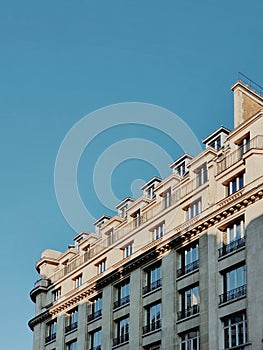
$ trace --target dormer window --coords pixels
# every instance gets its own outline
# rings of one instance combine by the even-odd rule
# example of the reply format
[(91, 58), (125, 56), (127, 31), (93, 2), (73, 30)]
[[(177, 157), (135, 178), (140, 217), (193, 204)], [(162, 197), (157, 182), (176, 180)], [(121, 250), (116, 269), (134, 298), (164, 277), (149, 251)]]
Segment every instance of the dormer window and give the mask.
[(128, 218), (127, 217), (127, 211), (130, 204), (134, 202), (134, 199), (130, 197), (128, 197), (126, 198), (119, 203), (116, 207), (118, 211), (118, 215), (124, 219)]
[(99, 218), (99, 219), (94, 222), (94, 225), (96, 229), (96, 233), (100, 234), (102, 232), (100, 232), (102, 227), (105, 223), (111, 219), (111, 217), (107, 215), (103, 215), (103, 216)]
[(155, 196), (154, 187), (153, 185), (152, 187), (150, 187), (147, 191), (147, 196), (150, 200), (151, 199), (155, 198), (156, 194)]
[(204, 145), (205, 143), (206, 148), (209, 147), (210, 147), (216, 150), (217, 151), (221, 148), (226, 140), (227, 137), (230, 132), (228, 129), (222, 126), (219, 128), (203, 140)]
[(221, 141), (221, 136), (219, 136), (217, 137), (208, 143), (208, 146), (214, 148), (215, 150), (219, 150), (221, 147), (222, 146)]
[(161, 181), (161, 179), (157, 177), (154, 177), (143, 186), (141, 188), (144, 192), (144, 196), (150, 199), (154, 199), (156, 197), (155, 193), (155, 189)]
[(185, 154), (182, 156), (170, 165), (170, 167), (176, 175), (183, 176), (188, 172), (187, 165), (193, 158), (193, 157), (187, 154)]

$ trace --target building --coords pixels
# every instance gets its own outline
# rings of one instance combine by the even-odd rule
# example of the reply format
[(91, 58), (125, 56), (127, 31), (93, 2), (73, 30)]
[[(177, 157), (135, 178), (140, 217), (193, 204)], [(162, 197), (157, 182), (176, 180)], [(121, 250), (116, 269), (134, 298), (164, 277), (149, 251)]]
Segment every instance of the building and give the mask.
[(51, 250), (45, 250), (36, 265), (40, 277), (30, 294), (35, 306), (35, 317), (28, 322), (34, 333), (33, 350), (103, 350), (118, 349), (123, 350), (158, 349), (173, 350), (220, 350), (224, 349), (247, 350), (263, 350), (263, 199), (263, 96), (239, 80), (232, 88), (234, 95), (234, 129), (219, 128), (204, 140), (205, 150), (196, 157), (186, 154), (171, 164), (171, 175), (165, 179), (153, 178), (143, 186), (143, 196), (137, 199), (127, 198), (117, 205), (118, 215), (111, 217), (104, 215), (96, 221), (94, 234), (83, 232), (74, 237), (75, 244), (63, 253)]

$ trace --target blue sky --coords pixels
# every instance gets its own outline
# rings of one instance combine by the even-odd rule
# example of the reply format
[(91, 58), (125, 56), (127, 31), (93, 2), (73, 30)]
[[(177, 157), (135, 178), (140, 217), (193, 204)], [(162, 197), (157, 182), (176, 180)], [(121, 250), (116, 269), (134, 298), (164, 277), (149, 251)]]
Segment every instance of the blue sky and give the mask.
[[(159, 105), (177, 114), (190, 126), (197, 137), (201, 140), (220, 125), (232, 128), (233, 97), (229, 87), (237, 80), (237, 72), (241, 71), (263, 85), (262, 58), (262, 15), (263, 5), (261, 0), (245, 0), (156, 1), (129, 0), (109, 1), (59, 0), (53, 1), (10, 0), (1, 2), (0, 21), (0, 34), (1, 52), (0, 59), (1, 177), (1, 225), (2, 247), (0, 262), (2, 278), (1, 299), (1, 349), (26, 350), (32, 348), (32, 334), (26, 323), (34, 314), (34, 307), (28, 295), (38, 277), (33, 267), (46, 247), (64, 251), (75, 233), (61, 214), (54, 191), (54, 165), (59, 147), (64, 137), (73, 125), (86, 115), (102, 107), (121, 102), (137, 101)], [(176, 158), (181, 155), (177, 147), (162, 135), (151, 135), (151, 131), (135, 127), (131, 130), (114, 130), (85, 151), (80, 163), (79, 184), (80, 191), (87, 206), (92, 197), (85, 195), (91, 185), (89, 165), (99, 149), (103, 149), (120, 134), (125, 138), (131, 132), (133, 137), (152, 138)], [(119, 198), (128, 192), (134, 169), (139, 169), (145, 179), (151, 177), (154, 170), (143, 162), (135, 164), (128, 162), (117, 167), (112, 182)], [(97, 217), (104, 213), (104, 208), (94, 202), (93, 211)]]

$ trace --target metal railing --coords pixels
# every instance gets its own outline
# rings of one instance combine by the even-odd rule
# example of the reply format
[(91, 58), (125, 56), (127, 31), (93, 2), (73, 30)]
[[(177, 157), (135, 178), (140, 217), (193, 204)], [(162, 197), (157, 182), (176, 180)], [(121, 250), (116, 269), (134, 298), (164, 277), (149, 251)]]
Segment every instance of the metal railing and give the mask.
[(78, 322), (74, 322), (70, 324), (65, 327), (65, 333), (69, 332), (77, 328), (78, 326)]
[(89, 349), (90, 350), (101, 350), (101, 345), (96, 345), (98, 346), (95, 346)]
[[(135, 226), (135, 222), (136, 218), (127, 224), (122, 228), (115, 230), (109, 241), (109, 238), (101, 239), (84, 254), (80, 256), (56, 272), (50, 277), (51, 283), (53, 283), (62, 278), (89, 260), (103, 251), (116, 242), (132, 232), (134, 230), (138, 228), (143, 224), (152, 219), (162, 212), (168, 208), (164, 206), (164, 199), (160, 202), (155, 204), (152, 208), (148, 210), (140, 216), (139, 222), (139, 226)], [(179, 200), (202, 185), (208, 181), (206, 174), (203, 179), (205, 180), (200, 183), (198, 175), (193, 179), (179, 186), (179, 187), (171, 197), (170, 206), (174, 205)]]
[(46, 335), (45, 342), (46, 343), (51, 342), (51, 341), (56, 339), (56, 333), (53, 333), (51, 334), (47, 336)]
[(242, 237), (225, 245), (218, 249), (219, 253), (219, 257), (221, 257), (227, 254), (235, 251), (240, 248), (245, 246), (246, 242), (246, 237)]
[(155, 281), (144, 287), (143, 288), (143, 293), (142, 293), (143, 295), (148, 293), (156, 289), (161, 287), (161, 279), (159, 279)]
[(88, 316), (88, 322), (89, 322), (100, 317), (101, 317), (102, 313), (102, 309), (101, 309), (99, 310), (98, 310), (94, 312), (89, 315)]
[(129, 303), (130, 301), (130, 295), (128, 295), (124, 297), (115, 301), (113, 306), (114, 308), (115, 309), (119, 307)]
[(178, 278), (188, 273), (198, 269), (199, 267), (199, 259), (195, 261), (193, 261), (193, 262), (186, 265), (181, 268), (180, 267), (177, 271), (177, 276)]
[(195, 315), (199, 313), (200, 309), (200, 308), (199, 304), (195, 304), (197, 305), (193, 305), (193, 306), (178, 312), (177, 313), (177, 319), (179, 320)]
[(145, 334), (151, 332), (152, 332), (161, 328), (161, 319), (157, 319), (159, 320), (156, 320), (148, 324), (143, 327), (143, 334)]
[(243, 158), (243, 155), (252, 149), (263, 149), (263, 135), (258, 135), (252, 139), (246, 144), (241, 146), (235, 151), (234, 151), (227, 155), (222, 159), (217, 162), (217, 175), (219, 174), (236, 163)]
[(238, 72), (238, 80), (242, 82), (244, 85), (248, 85), (248, 86), (251, 90), (255, 90), (258, 94), (262, 95), (263, 89), (263, 87), (259, 85), (259, 84), (255, 82), (251, 79), (242, 73), (240, 72)]
[(115, 346), (129, 341), (129, 333), (126, 333), (122, 335), (113, 339), (113, 346)]
[(226, 292), (220, 295), (219, 296), (219, 304), (221, 304), (238, 298), (246, 295), (247, 287), (246, 289), (246, 284), (244, 285)]

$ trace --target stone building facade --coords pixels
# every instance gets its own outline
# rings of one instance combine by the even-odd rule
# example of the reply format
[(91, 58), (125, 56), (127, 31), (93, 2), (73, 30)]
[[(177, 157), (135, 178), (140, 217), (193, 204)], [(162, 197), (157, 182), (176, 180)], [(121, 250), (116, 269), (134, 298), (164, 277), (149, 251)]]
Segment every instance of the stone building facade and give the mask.
[(204, 140), (205, 150), (195, 158), (186, 153), (171, 165), (171, 175), (164, 179), (155, 177), (142, 186), (143, 194), (139, 199), (127, 198), (117, 205), (118, 215), (111, 217), (105, 215), (95, 221), (95, 233), (83, 232), (74, 237), (75, 244), (64, 252), (45, 250), (35, 266), (40, 276), (30, 294), (35, 306), (35, 317), (28, 322), (34, 333), (33, 350), (40, 350), (140, 350), (144, 349), (153, 350), (211, 350), (236, 349), (263, 350), (263, 188), (263, 97), (239, 80), (232, 88), (234, 95), (234, 129), (219, 128)]

